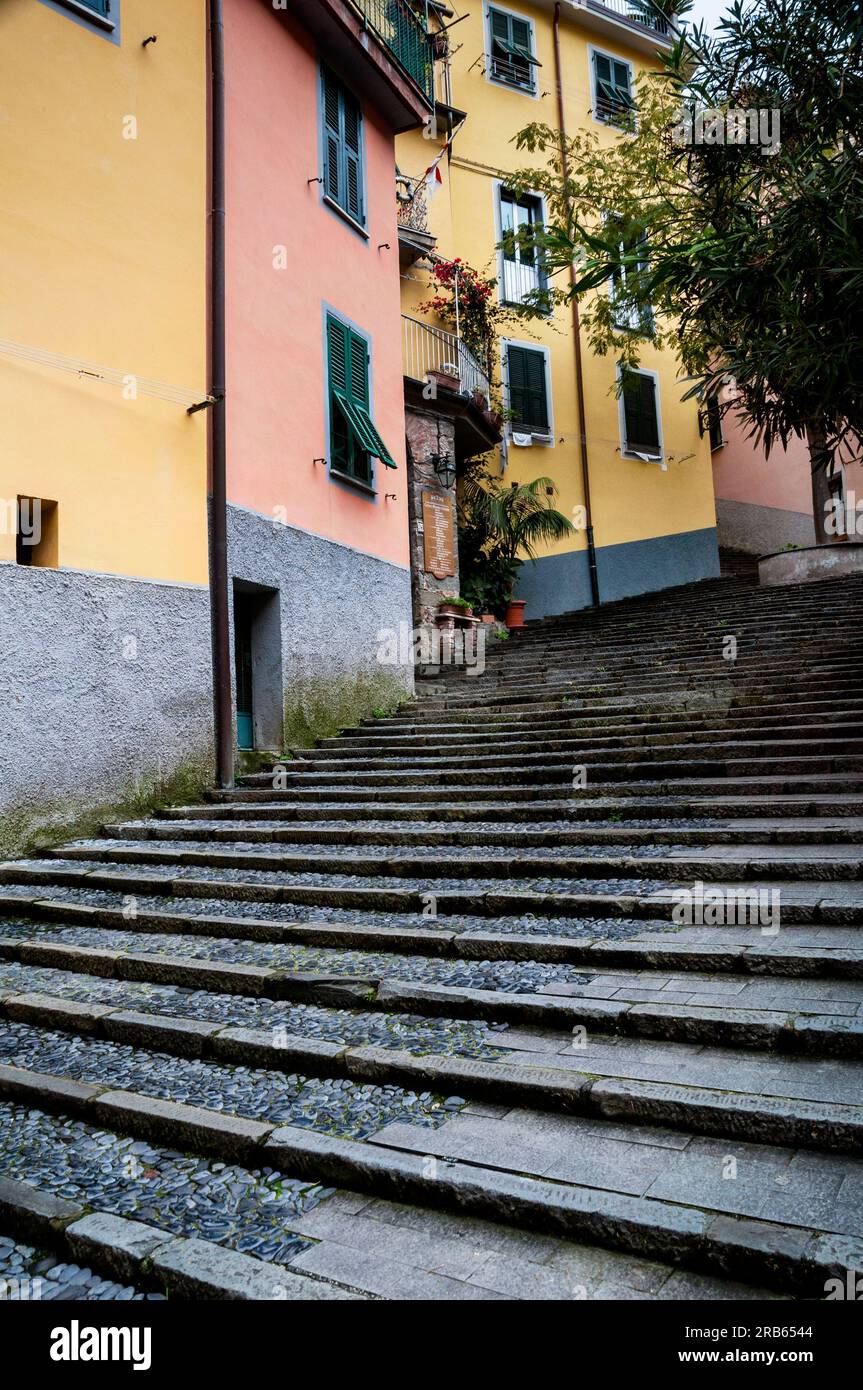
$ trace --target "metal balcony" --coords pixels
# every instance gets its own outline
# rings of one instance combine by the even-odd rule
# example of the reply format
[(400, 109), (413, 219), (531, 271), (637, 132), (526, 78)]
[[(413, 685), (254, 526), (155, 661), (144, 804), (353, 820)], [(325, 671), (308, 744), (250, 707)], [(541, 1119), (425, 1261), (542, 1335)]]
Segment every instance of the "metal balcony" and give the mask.
[(404, 376), (424, 384), (432, 372), (439, 372), (452, 378), (454, 391), (471, 399), (477, 392), (488, 402), (490, 395), (489, 376), (471, 352), (455, 334), (403, 314), (403, 348)]
[(365, 24), (386, 48), (423, 94), (430, 106), (434, 106), (434, 63), (429, 33), (427, 0), (351, 0), (352, 5), (362, 15)]

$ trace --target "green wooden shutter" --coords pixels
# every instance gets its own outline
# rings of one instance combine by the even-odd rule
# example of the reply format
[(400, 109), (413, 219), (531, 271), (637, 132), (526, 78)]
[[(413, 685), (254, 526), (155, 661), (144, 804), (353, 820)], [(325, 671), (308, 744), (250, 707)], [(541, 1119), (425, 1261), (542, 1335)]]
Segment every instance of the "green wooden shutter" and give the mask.
[(110, 16), (111, 6), (111, 0), (84, 0), (85, 6), (100, 15), (106, 17)]
[(324, 69), (322, 73), (322, 113), (324, 129), (324, 189), (326, 194), (341, 205), (343, 190), (342, 167), (342, 132), (341, 105), (339, 85), (329, 72)]
[(369, 352), (367, 340), (336, 318), (327, 316), (328, 365), (333, 461), (335, 467), (365, 482), (371, 482), (370, 454), (376, 456), (389, 468), (397, 466), (370, 415)]
[(365, 339), (349, 330), (350, 353), (349, 358), (350, 374), (348, 394), (351, 400), (365, 409), (369, 407), (368, 360), (368, 347)]
[(627, 371), (624, 377), (623, 397), (625, 421), (626, 447), (628, 451), (655, 454), (660, 453), (659, 424), (656, 395), (656, 382), (652, 375), (643, 372)]
[(549, 420), (545, 368), (545, 355), (541, 352), (513, 346), (507, 348), (507, 357), (510, 405), (516, 428), (520, 425), (539, 432), (545, 432), (549, 426)]
[(504, 45), (510, 42), (510, 16), (494, 9), (489, 10), (491, 32), (493, 39), (500, 40)]
[(346, 212), (358, 222), (363, 223), (361, 152), (362, 127), (362, 118), (360, 106), (352, 94), (342, 91), (342, 102), (344, 142), (344, 172), (345, 194), (343, 206)]
[(520, 50), (527, 56), (531, 56), (531, 28), (528, 21), (510, 16), (510, 40), (513, 46)]

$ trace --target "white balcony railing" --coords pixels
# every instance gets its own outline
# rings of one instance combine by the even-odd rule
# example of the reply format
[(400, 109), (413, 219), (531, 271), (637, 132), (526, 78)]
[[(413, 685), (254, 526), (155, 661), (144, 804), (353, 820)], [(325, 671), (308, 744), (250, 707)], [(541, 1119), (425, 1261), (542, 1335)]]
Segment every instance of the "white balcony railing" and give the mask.
[(490, 386), (488, 374), (463, 342), (455, 334), (402, 314), (404, 375), (415, 381), (425, 383), (432, 372), (442, 372), (458, 379), (457, 389), (462, 395), (470, 397), (479, 392), (488, 403), (490, 396)]
[(580, 0), (586, 7), (601, 15), (605, 11), (610, 11), (615, 17), (632, 25), (650, 30), (664, 37), (669, 34), (669, 22), (660, 12), (661, 6), (655, 9), (649, 4), (643, 9), (627, 0)]

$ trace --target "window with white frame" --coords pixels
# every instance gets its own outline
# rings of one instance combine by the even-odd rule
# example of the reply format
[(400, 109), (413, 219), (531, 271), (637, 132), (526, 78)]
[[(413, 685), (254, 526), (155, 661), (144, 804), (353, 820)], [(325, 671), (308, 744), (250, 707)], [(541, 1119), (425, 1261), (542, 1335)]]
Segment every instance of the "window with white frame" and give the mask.
[(543, 211), (541, 197), (529, 194), (520, 195), (512, 190), (502, 187), (499, 194), (499, 205), (501, 236), (501, 272), (500, 295), (503, 302), (510, 304), (523, 304), (536, 298), (537, 292), (546, 288), (547, 283), (541, 246), (542, 220)]
[(549, 437), (551, 430), (550, 403), (547, 376), (547, 356), (544, 350), (531, 348), (508, 342), (505, 347), (506, 374), (508, 405), (511, 417), (511, 431), (513, 435), (537, 436), (544, 441)]
[(635, 107), (632, 91), (632, 69), (630, 63), (593, 49), (592, 56), (594, 99), (593, 114), (596, 119), (610, 125), (627, 126), (631, 124)]
[(611, 301), (614, 326), (619, 329), (637, 332), (645, 336), (652, 335), (654, 326), (653, 316), (651, 308), (638, 302), (637, 293), (639, 280), (648, 268), (648, 248), (647, 237), (643, 230), (627, 226), (623, 218), (612, 214), (605, 221), (610, 240), (615, 242), (618, 256), (609, 276), (609, 293)]
[(645, 461), (659, 462), (662, 458), (661, 420), (659, 406), (657, 377), (653, 372), (630, 368), (622, 368), (620, 402), (623, 439), (622, 446), (624, 454), (640, 458)]
[(494, 6), (488, 6), (488, 36), (490, 49), (488, 57), (488, 73), (495, 81), (533, 94), (536, 89), (536, 70), (540, 65), (534, 53), (533, 27), (530, 20)]

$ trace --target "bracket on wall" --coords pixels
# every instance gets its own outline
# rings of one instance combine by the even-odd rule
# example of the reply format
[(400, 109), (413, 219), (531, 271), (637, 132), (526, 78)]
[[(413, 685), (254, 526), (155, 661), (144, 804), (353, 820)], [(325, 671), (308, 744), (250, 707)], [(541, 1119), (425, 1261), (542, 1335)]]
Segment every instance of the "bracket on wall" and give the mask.
[(313, 464), (315, 465), (319, 464), (326, 465), (327, 461), (326, 457), (313, 458)]
[(203, 400), (187, 408), (186, 415), (192, 415), (200, 411), (211, 407), (225, 400), (223, 392), (215, 396), (208, 396)]
[(320, 175), (307, 179), (307, 187), (315, 183), (322, 183), (323, 181)]
[(149, 35), (142, 43), (142, 48), (146, 48), (150, 44), (157, 43), (157, 35)]

